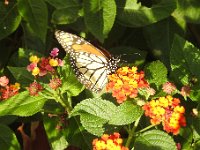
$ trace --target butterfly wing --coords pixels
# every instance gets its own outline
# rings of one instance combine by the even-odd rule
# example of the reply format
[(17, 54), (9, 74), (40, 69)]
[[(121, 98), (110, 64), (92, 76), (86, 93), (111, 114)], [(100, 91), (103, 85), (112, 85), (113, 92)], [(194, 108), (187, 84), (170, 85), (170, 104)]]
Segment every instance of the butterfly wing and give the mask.
[(107, 75), (110, 74), (110, 70), (108, 68), (108, 59), (104, 54), (103, 52), (102, 52), (91, 44), (83, 39), (75, 35), (62, 31), (56, 31), (55, 35), (59, 42), (66, 51), (70, 56), (71, 64), (75, 71), (75, 73), (79, 81), (86, 86), (89, 90), (97, 92), (101, 91), (104, 87), (107, 82)]

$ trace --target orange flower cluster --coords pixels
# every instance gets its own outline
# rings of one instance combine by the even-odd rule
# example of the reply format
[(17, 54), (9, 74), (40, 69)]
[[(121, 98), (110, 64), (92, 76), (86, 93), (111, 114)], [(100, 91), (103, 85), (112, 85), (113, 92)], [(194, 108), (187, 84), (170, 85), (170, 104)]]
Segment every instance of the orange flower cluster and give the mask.
[(18, 94), (19, 88), (20, 90), (20, 85), (19, 83), (11, 84), (9, 86), (9, 80), (6, 76), (2, 76), (1, 78), (0, 76), (0, 100), (4, 100), (9, 98), (17, 94)]
[(185, 111), (184, 107), (182, 106), (180, 106), (180, 100), (177, 98), (173, 98), (173, 97), (169, 95), (165, 97), (161, 97), (155, 100), (152, 100), (144, 105), (143, 108), (145, 111), (145, 115), (150, 117), (151, 119), (151, 124), (156, 125), (160, 124), (162, 121), (163, 129), (169, 133), (170, 132), (171, 132), (175, 135), (177, 135), (181, 126), (186, 126), (186, 120), (184, 115)]
[(138, 93), (138, 88), (150, 87), (149, 86), (149, 85), (145, 79), (144, 78), (144, 73), (143, 71), (137, 72), (137, 67), (131, 67), (133, 68), (126, 67), (122, 67), (117, 70), (116, 73), (108, 76), (109, 82), (106, 87), (107, 91), (112, 91), (112, 96), (115, 97), (116, 97), (118, 103), (120, 103), (124, 102), (127, 98), (129, 96), (130, 98), (134, 98), (137, 97)]
[(94, 139), (92, 143), (93, 145), (93, 150), (130, 150), (126, 147), (122, 146), (123, 141), (124, 140), (120, 138), (120, 134), (115, 132), (116, 133), (111, 134), (113, 135), (104, 134), (101, 138), (102, 139)]

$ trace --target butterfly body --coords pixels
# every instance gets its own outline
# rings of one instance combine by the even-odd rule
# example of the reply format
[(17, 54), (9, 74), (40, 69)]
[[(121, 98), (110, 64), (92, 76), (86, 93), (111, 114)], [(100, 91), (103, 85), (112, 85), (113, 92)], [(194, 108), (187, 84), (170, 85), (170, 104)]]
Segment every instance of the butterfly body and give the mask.
[(113, 72), (117, 69), (117, 64), (120, 60), (117, 58), (112, 57), (108, 52), (100, 50), (82, 38), (72, 34), (62, 31), (57, 31), (56, 30), (55, 35), (57, 39), (61, 45), (69, 55), (71, 64), (79, 81), (83, 84), (90, 90), (96, 92), (100, 92), (104, 87), (108, 80), (106, 76)]

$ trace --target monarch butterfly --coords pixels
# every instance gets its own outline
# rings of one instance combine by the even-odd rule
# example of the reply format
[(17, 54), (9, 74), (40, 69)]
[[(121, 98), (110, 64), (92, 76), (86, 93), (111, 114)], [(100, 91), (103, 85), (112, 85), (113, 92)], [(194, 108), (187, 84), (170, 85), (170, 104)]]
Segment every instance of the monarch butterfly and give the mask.
[(111, 54), (104, 50), (101, 50), (97, 48), (82, 38), (72, 34), (63, 31), (57, 30), (55, 33), (56, 38), (61, 45), (69, 55), (71, 64), (75, 72), (75, 74), (79, 81), (88, 89), (95, 92), (100, 92), (104, 87), (108, 80), (107, 75), (116, 71), (118, 63), (121, 59), (112, 57)]

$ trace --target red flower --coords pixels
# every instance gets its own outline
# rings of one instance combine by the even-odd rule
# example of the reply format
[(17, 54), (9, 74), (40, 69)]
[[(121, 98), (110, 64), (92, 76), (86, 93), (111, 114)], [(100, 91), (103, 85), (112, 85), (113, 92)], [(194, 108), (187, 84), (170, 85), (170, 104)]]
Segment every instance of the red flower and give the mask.
[(0, 89), (1, 95), (0, 99), (3, 100), (7, 99), (17, 94), (18, 94), (18, 92), (20, 88), (20, 84), (18, 83), (13, 84), (15, 85), (9, 85), (8, 87), (8, 85), (5, 87)]
[(37, 67), (37, 63), (32, 63), (27, 66), (27, 70), (30, 72), (31, 71), (36, 67)]
[(43, 88), (40, 84), (35, 81), (32, 83), (31, 83), (29, 87), (28, 86), (29, 94), (33, 96), (37, 96), (39, 92), (43, 90)]
[(49, 72), (53, 73), (55, 70), (49, 63), (49, 59), (47, 58), (42, 57), (41, 59), (41, 63), (40, 61), (39, 65), (41, 73), (38, 75), (43, 76), (45, 75)]

